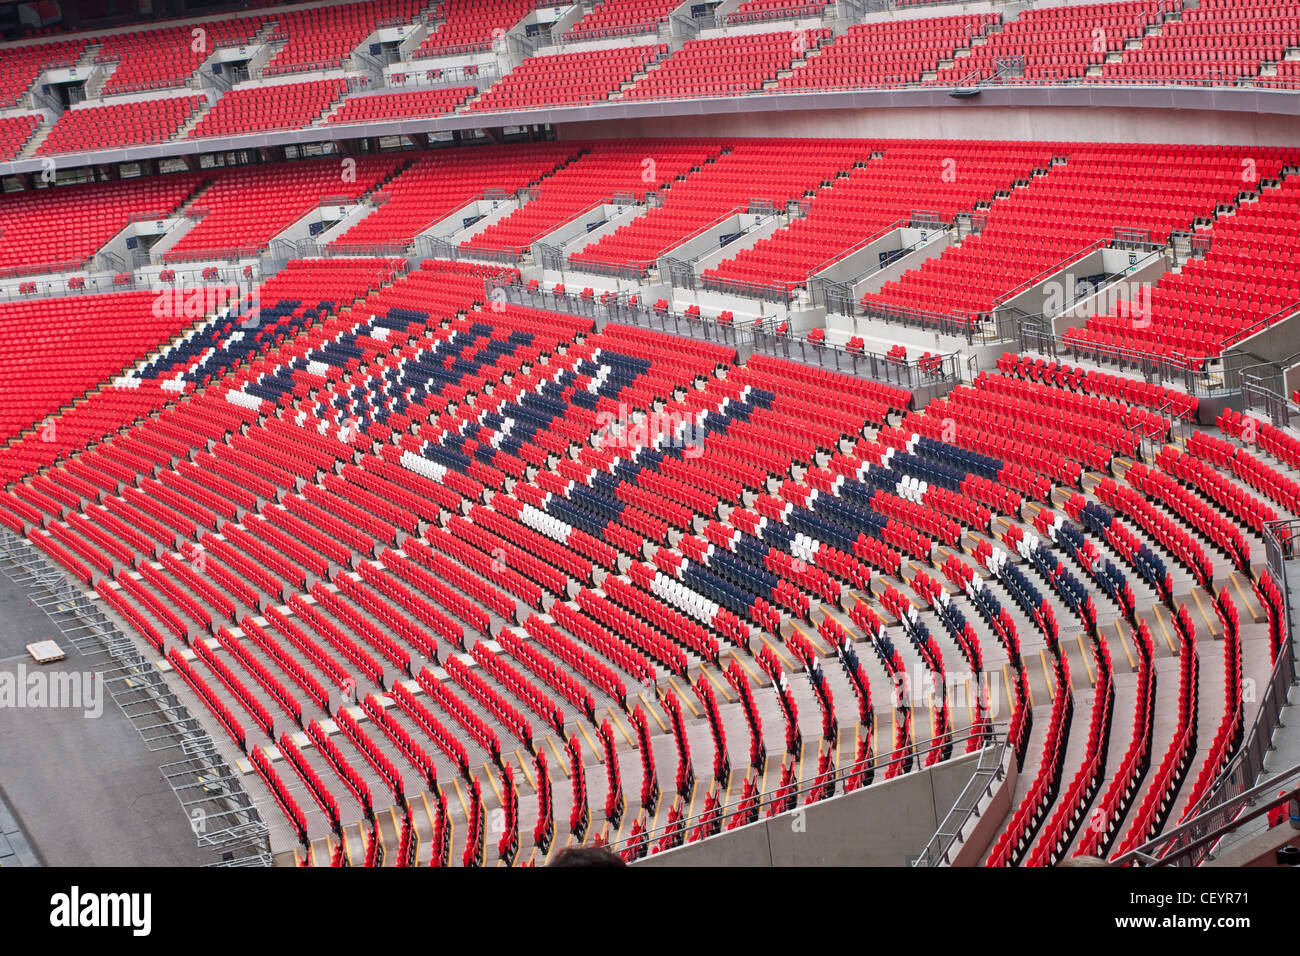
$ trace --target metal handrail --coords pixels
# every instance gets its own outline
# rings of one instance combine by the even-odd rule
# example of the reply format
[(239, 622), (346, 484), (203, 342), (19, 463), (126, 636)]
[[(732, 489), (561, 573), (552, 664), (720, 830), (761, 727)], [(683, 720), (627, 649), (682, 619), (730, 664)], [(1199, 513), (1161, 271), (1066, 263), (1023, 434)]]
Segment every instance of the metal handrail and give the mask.
[(1232, 334), (1225, 338), (1223, 345), (1225, 349), (1252, 336), (1300, 311), (1300, 300), (1296, 300), (1283, 308), (1260, 320), (1248, 328)]
[(1007, 748), (1007, 739), (1000, 737), (992, 766), (986, 767), (984, 763), (985, 754), (992, 748), (986, 747), (981, 749), (977, 768), (930, 839), (912, 864), (914, 868), (951, 864), (950, 857), (954, 849), (961, 841), (962, 833), (970, 820), (980, 815), (979, 801), (990, 794), (993, 784), (1005, 776), (1003, 765)]
[[(1112, 865), (1173, 866), (1197, 865), (1209, 855), (1215, 845), (1227, 835), (1279, 806), (1300, 800), (1300, 763), (1260, 784), (1233, 797), (1228, 803), (1207, 810), (1142, 845), (1112, 860)], [(1289, 782), (1296, 782), (1294, 787), (1261, 803), (1257, 802)], [(1210, 817), (1222, 818), (1227, 815), (1227, 822), (1202, 833)], [(1176, 845), (1184, 839), (1190, 841), (1180, 846)]]

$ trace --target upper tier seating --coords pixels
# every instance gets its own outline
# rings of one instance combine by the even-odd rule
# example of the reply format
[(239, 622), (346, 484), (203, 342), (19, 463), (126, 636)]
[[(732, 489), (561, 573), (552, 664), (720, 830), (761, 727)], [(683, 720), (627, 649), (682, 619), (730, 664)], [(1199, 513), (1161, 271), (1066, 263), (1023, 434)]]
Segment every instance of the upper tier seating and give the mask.
[(189, 133), (189, 137), (226, 136), (269, 130), (292, 129), (310, 126), (346, 94), (348, 83), (344, 78), (330, 78), (303, 82), (245, 85), (224, 93)]
[(936, 70), (940, 60), (951, 59), (955, 50), (970, 45), (972, 38), (982, 35), (989, 27), (1000, 22), (1001, 13), (964, 15), (929, 19), (902, 19), (876, 23), (856, 24), (795, 68), (792, 74), (779, 80), (775, 89), (783, 91), (801, 91), (868, 86), (890, 86), (921, 82), (923, 72)]
[(827, 4), (808, 0), (745, 0), (727, 15), (727, 23), (742, 23), (773, 19), (786, 19), (800, 17), (820, 17), (827, 8)]
[(381, 26), (410, 23), (426, 5), (420, 0), (366, 0), (362, 2), (323, 6), (277, 13), (275, 17), (277, 24), (270, 36), (271, 41), (286, 41), (264, 69), (264, 74), (270, 76), (340, 67), (355, 49)]
[[(1166, 272), (1149, 292), (1149, 299), (1122, 299), (1107, 314), (1090, 316), (1083, 328), (1067, 329), (1066, 336), (1071, 345), (1102, 355), (1128, 349), (1198, 365), (1203, 357), (1219, 355), (1232, 342), (1270, 320), (1277, 321), (1300, 309), (1300, 283), (1293, 268), (1300, 262), (1300, 184), (1288, 179), (1275, 189), (1265, 189), (1256, 202), (1242, 204), (1232, 216), (1220, 217), (1205, 235), (1211, 240), (1207, 254), (1185, 263), (1179, 273)], [(1249, 158), (1261, 178), (1272, 178), (1281, 160), (1274, 150)]]
[(441, 5), (442, 22), (425, 38), (412, 54), (413, 58), (425, 58), (488, 50), (512, 27), (536, 8), (535, 0), (445, 0)]
[(587, 40), (648, 32), (657, 28), (680, 3), (676, 0), (604, 0), (563, 34), (566, 40)]
[(830, 30), (824, 28), (815, 30), (771, 33), (754, 33), (690, 40), (623, 94), (622, 99), (671, 99), (710, 96), (726, 96), (758, 90), (798, 58), (805, 56), (830, 37)]
[(646, 194), (687, 173), (717, 153), (706, 145), (692, 141), (632, 141), (590, 144), (590, 151), (547, 178), (537, 187), (535, 196), (519, 209), (461, 243), (462, 248), (474, 252), (521, 254), (535, 241), (600, 202), (607, 202), (617, 194), (643, 201)]
[(200, 94), (105, 104), (66, 110), (38, 148), (36, 154), (50, 154), (97, 149), (105, 149), (163, 142), (172, 137), (205, 101)]
[(22, 114), (12, 116), (0, 117), (0, 161), (7, 161), (15, 158), (35, 133), (41, 122), (42, 118), (40, 114)]
[(68, 67), (77, 62), (88, 44), (87, 38), (81, 37), (73, 39), (7, 47), (0, 51), (0, 109), (18, 106), (21, 99), (31, 88), (42, 71), (50, 69)]
[(665, 45), (640, 45), (629, 47), (531, 56), (492, 87), (468, 108), (467, 112), (528, 109), (556, 106), (579, 105), (603, 100), (630, 80), (656, 58), (668, 52)]
[(928, 210), (949, 222), (955, 213), (972, 210), (978, 202), (991, 200), (997, 191), (1009, 189), (1015, 181), (1029, 178), (1033, 169), (1047, 166), (1052, 149), (1046, 145), (985, 142), (933, 143), (903, 141), (880, 143), (882, 156), (868, 160), (870, 145), (864, 145), (860, 165), (816, 195), (805, 216), (702, 274), (709, 286), (743, 292), (752, 289), (786, 291), (805, 282), (811, 273), (910, 218), (913, 210)]
[(101, 90), (101, 95), (166, 89), (183, 85), (219, 46), (247, 44), (264, 24), (265, 17), (239, 17), (225, 20), (183, 25), (151, 30), (113, 34), (103, 39), (101, 48), (95, 55), (95, 63), (117, 63)]
[(998, 73), (998, 60), (1002, 58), (1023, 58), (1024, 71), (1003, 77), (1003, 83), (1018, 83), (1081, 77), (1091, 67), (1105, 63), (1108, 54), (1124, 50), (1128, 40), (1142, 37), (1146, 28), (1161, 21), (1165, 13), (1178, 7), (1177, 0), (1124, 0), (1118, 2), (1068, 6), (1026, 10), (986, 43), (973, 49), (970, 55), (938, 71), (933, 83), (948, 84), (993, 79)]
[[(1196, 221), (1210, 215), (1218, 204), (1234, 199), (1242, 187), (1243, 153), (1218, 147), (1151, 147), (1118, 144), (1074, 147), (1065, 162), (989, 208), (985, 230), (863, 297), (868, 310), (913, 310), (966, 317), (970, 322), (1007, 294), (1050, 269), (1061, 268), (1095, 244), (1112, 240), (1116, 229), (1138, 230), (1163, 243), (1173, 231), (1189, 230)], [(1277, 172), (1277, 159), (1262, 159), (1258, 174), (1266, 179)], [(1142, 175), (1141, 190), (1124, 191), (1132, 176)]]
[(1128, 83), (1174, 82), (1180, 84), (1232, 85), (1238, 78), (1259, 76), (1262, 64), (1282, 60), (1287, 49), (1300, 45), (1300, 12), (1287, 0), (1205, 0), (1197, 8), (1183, 11), (1180, 20), (1165, 23), (1159, 35), (1145, 38), (1138, 49), (1126, 50), (1119, 62), (1104, 64), (1097, 82)]
[(348, 98), (339, 109), (327, 117), (328, 123), (349, 123), (394, 120), (410, 117), (430, 117), (443, 115), (454, 111), (477, 91), (474, 86), (452, 86), (352, 97)]
[(121, 181), (53, 187), (0, 197), (0, 275), (29, 274), (77, 269), (133, 219), (165, 219), (192, 194), (206, 177), (200, 174), (180, 173)]
[(579, 269), (645, 270), (656, 258), (702, 229), (737, 210), (746, 211), (752, 200), (765, 201), (778, 210), (850, 167), (861, 152), (861, 144), (836, 140), (822, 141), (814, 154), (801, 153), (787, 141), (739, 140), (725, 155), (671, 186), (658, 205), (570, 256), (570, 262)]
[(394, 171), (398, 161), (391, 157), (357, 157), (354, 167), (346, 167), (340, 159), (328, 158), (276, 165), (243, 167), (226, 172), (197, 198), (187, 213), (200, 221), (162, 256), (167, 263), (209, 258), (232, 258), (257, 255), (264, 251), (273, 237), (326, 200), (352, 202)]

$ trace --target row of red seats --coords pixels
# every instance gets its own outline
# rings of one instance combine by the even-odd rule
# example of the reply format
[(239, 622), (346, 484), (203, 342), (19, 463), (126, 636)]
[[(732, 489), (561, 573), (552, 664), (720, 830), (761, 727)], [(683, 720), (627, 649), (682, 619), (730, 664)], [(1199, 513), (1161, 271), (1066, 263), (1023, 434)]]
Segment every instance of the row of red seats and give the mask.
[(348, 90), (348, 82), (341, 77), (290, 83), (253, 84), (234, 88), (223, 94), (188, 133), (189, 138), (237, 135), (271, 130), (298, 129), (312, 125), (345, 96)]
[[(503, 629), (496, 637), (501, 647), (541, 680), (553, 687), (585, 716), (594, 721), (596, 702), (590, 691), (579, 681), (547, 655), (542, 653), (510, 629)], [(562, 713), (559, 725), (553, 724), (558, 732), (562, 732)], [(618, 695), (617, 699), (622, 705), (623, 697)], [(479, 644), (472, 650), (477, 651)]]
[(242, 666), (300, 727), (303, 715), (302, 704), (256, 655), (241, 641), (233, 637), (225, 626), (217, 630), (217, 639), (222, 648), (238, 659)]
[(166, 656), (172, 667), (192, 689), (217, 720), (227, 731), (241, 750), (246, 750), (246, 734), (242, 725), (237, 716), (223, 704), (196, 668), (187, 661), (181, 651), (174, 646), (168, 649)]
[[(524, 623), (524, 629), (536, 642), (551, 652), (565, 665), (572, 668), (599, 689), (624, 706), (627, 694), (625, 683), (613, 670), (535, 614), (529, 616)], [(555, 686), (559, 687), (554, 681), (550, 681)]]
[(1125, 475), (1126, 480), (1137, 490), (1160, 501), (1226, 553), (1240, 571), (1248, 571), (1250, 563), (1250, 546), (1240, 529), (1199, 498), (1190, 493), (1167, 475), (1139, 463), (1132, 466)]
[(544, 693), (525, 676), (487, 647), (484, 642), (477, 642), (471, 650), (472, 657), (484, 670), (526, 704), (545, 721), (547, 725), (563, 736), (564, 715), (562, 710)]
[[(495, 730), (454, 693), (445, 681), (439, 679), (427, 668), (421, 668), (415, 678), (423, 691), (469, 733), (495, 763), (499, 763), (501, 759), (501, 746)], [(531, 735), (524, 745), (531, 746)], [(448, 660), (460, 663), (456, 657)]]
[(1181, 605), (1173, 621), (1179, 641), (1179, 676), (1177, 722), (1169, 745), (1137, 808), (1130, 819), (1129, 827), (1112, 858), (1136, 848), (1156, 833), (1172, 809), (1173, 799), (1188, 769), (1196, 747), (1199, 660), (1196, 649), (1195, 630), (1185, 605)]
[(329, 695), (327, 690), (311, 672), (293, 656), (286, 652), (277, 640), (263, 628), (256, 623), (246, 614), (240, 621), (240, 629), (243, 636), (249, 639), (259, 648), (298, 686), (305, 692), (310, 700), (323, 711), (329, 711)]
[(1007, 866), (1017, 864), (1030, 849), (1035, 834), (1044, 821), (1057, 793), (1073, 712), (1073, 698), (1068, 681), (1068, 659), (1056, 656), (1053, 665), (1055, 686), (1048, 728), (1037, 773), (1030, 787), (1015, 810), (1010, 824), (1000, 835), (986, 861), (986, 866)]
[(485, 92), (465, 111), (472, 113), (583, 105), (604, 100), (669, 50), (666, 45), (657, 44), (530, 56)]

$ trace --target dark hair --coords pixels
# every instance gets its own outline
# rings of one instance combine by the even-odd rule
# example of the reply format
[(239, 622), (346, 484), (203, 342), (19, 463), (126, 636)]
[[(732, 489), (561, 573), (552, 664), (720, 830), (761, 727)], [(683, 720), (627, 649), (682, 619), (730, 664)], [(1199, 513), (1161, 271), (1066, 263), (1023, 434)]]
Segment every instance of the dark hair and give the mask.
[(548, 867), (626, 867), (626, 863), (620, 856), (603, 847), (597, 846), (576, 846), (563, 848), (548, 865)]

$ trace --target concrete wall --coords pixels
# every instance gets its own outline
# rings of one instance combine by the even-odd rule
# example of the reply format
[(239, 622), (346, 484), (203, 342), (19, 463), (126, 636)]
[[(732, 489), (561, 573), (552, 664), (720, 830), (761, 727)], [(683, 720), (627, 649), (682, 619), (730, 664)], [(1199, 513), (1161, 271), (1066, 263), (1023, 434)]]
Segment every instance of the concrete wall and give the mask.
[[(748, 232), (764, 222), (764, 217), (744, 213), (730, 216), (705, 228), (701, 233), (670, 249), (658, 260), (662, 270), (665, 260), (670, 258), (687, 261), (693, 261), (698, 257), (714, 252), (726, 250), (728, 255), (734, 255), (744, 247), (737, 244), (747, 238)], [(723, 236), (740, 233), (740, 238), (725, 246), (719, 245)], [(777, 216), (767, 217), (768, 225), (773, 221), (779, 221)]]
[(1300, 352), (1300, 313), (1287, 318), (1238, 343), (1233, 347), (1243, 349), (1270, 361), (1279, 361), (1290, 358)]
[[(950, 231), (931, 231), (929, 241), (923, 246), (903, 256), (886, 266), (871, 273), (855, 284), (853, 291), (856, 299), (866, 293), (878, 291), (885, 283), (896, 280), (909, 270), (918, 269), (927, 260), (938, 256), (954, 242), (954, 234)], [(908, 230), (899, 230), (904, 233), (914, 233), (917, 238), (911, 241), (919, 241), (921, 230)], [(910, 242), (902, 242), (897, 248), (912, 244)], [(875, 252), (883, 251), (883, 247)]]
[[(566, 257), (585, 248), (648, 212), (650, 207), (643, 205), (614, 206), (606, 204), (583, 215), (540, 239), (541, 244), (560, 245)], [(587, 225), (602, 218), (604, 223), (587, 232)]]
[(631, 117), (614, 121), (566, 124), (561, 130), (561, 138), (619, 138), (649, 136), (725, 136), (829, 138), (851, 137), (1042, 141), (1136, 142), (1141, 143), (1197, 143), (1207, 145), (1300, 145), (1300, 124), (1292, 117), (1246, 111), (1203, 109), (1109, 109), (1027, 105), (1010, 109), (1000, 106), (980, 106), (966, 100), (963, 105), (942, 93), (934, 103), (918, 107), (802, 110), (792, 101), (785, 110), (726, 112), (719, 103), (713, 115), (658, 117)]
[[(1147, 288), (1153, 288), (1170, 269), (1170, 262), (1162, 251), (1146, 254), (1138, 253), (1137, 264), (1122, 278), (1099, 289), (1095, 294), (1085, 297), (1053, 319), (1053, 331), (1059, 335), (1069, 328), (1083, 327), (1091, 316), (1109, 314), (1118, 300), (1127, 299), (1149, 303)], [(1073, 265), (1065, 271), (1067, 289), (1074, 279), (1101, 271), (1111, 273), (1128, 269), (1129, 253), (1123, 250), (1102, 250), (1096, 254), (1085, 258), (1084, 263), (1091, 263), (1094, 258), (1100, 257), (1097, 263), (1101, 268), (1091, 268), (1087, 265)], [(1042, 312), (1042, 301), (1047, 296), (1040, 285), (1024, 297), (1026, 304), (1016, 306), (1031, 314)], [(1037, 295), (1038, 308), (1031, 308), (1029, 298)]]
[(928, 842), (971, 777), (978, 760), (978, 754), (956, 758), (932, 768), (907, 775), (743, 827), (700, 844), (693, 844), (647, 858), (636, 865), (640, 866), (907, 866)]
[(695, 260), (695, 271), (698, 276), (707, 269), (716, 267), (722, 261), (735, 257), (738, 253), (755, 245), (763, 239), (788, 226), (790, 222), (780, 216), (770, 216), (727, 245), (718, 248), (701, 256)]

